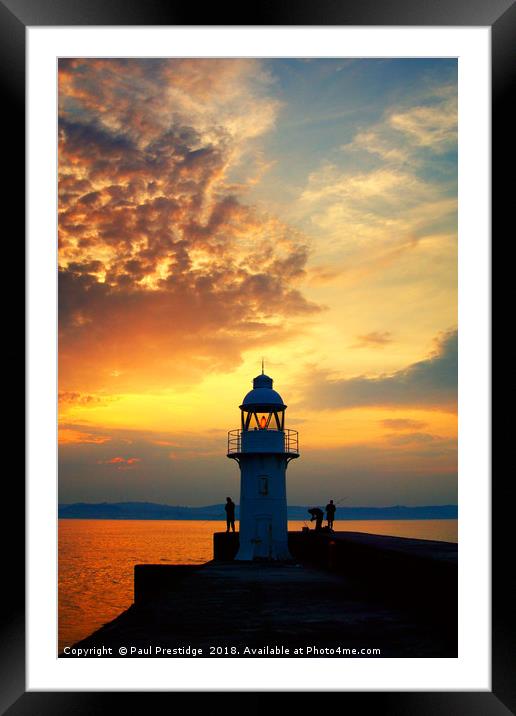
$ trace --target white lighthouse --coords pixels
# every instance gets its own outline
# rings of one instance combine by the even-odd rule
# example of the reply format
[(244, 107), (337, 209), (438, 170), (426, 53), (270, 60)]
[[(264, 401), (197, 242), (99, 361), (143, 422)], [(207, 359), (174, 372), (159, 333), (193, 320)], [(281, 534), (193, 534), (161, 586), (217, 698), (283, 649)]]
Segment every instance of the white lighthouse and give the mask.
[(287, 407), (278, 393), (273, 388), (273, 379), (263, 373), (262, 364), (262, 374), (253, 379), (253, 389), (246, 395), (240, 408), (241, 412), (241, 428), (228, 433), (228, 457), (237, 460), (241, 475), (240, 505), (239, 549), (235, 559), (248, 561), (255, 559), (283, 560), (289, 558), (286, 489), (286, 471), (289, 461), (299, 456), (297, 431), (285, 429), (285, 411)]

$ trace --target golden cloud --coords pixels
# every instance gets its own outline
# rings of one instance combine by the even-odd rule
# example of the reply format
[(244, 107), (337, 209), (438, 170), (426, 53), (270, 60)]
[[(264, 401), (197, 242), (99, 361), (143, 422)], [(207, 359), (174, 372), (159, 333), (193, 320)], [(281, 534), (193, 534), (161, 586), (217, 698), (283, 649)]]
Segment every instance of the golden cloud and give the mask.
[(242, 346), (263, 345), (289, 335), (291, 321), (320, 309), (304, 297), (298, 285), (304, 277), (308, 253), (307, 237), (278, 220), (244, 204), (228, 180), (231, 168), (242, 162), (264, 162), (253, 149), (253, 140), (273, 126), (279, 105), (266, 94), (271, 80), (258, 61), (148, 60), (74, 60), (60, 62), (59, 189), (60, 276), (59, 280), (60, 380), (65, 393), (101, 391), (116, 383), (116, 390), (129, 389), (137, 384), (155, 385), (199, 379), (207, 370), (231, 369), (241, 361)]

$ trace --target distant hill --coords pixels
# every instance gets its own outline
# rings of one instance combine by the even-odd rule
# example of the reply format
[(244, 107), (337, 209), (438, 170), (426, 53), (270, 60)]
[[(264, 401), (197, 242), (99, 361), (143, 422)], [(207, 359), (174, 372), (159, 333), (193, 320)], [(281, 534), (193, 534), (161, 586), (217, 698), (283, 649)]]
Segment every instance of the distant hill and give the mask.
[[(143, 502), (133, 502), (105, 503), (84, 503), (62, 504), (58, 506), (58, 518), (79, 519), (122, 519), (157, 520), (220, 520), (225, 518), (224, 504), (219, 504), (200, 507), (177, 506)], [(346, 507), (338, 506), (335, 517), (338, 520), (412, 520), (429, 519), (456, 519), (458, 512), (457, 505), (418, 506), (413, 507), (397, 505), (386, 507)], [(316, 506), (311, 504), (306, 506), (288, 506), (288, 516), (289, 520), (305, 520), (309, 518), (307, 511), (308, 507)], [(236, 512), (238, 520), (238, 506)]]

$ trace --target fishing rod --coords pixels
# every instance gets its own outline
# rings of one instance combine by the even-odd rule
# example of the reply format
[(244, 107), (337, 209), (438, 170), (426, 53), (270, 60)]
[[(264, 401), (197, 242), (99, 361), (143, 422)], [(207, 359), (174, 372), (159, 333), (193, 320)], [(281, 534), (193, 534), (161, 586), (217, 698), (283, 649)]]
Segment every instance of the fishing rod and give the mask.
[[(336, 505), (334, 506), (338, 506), (341, 503), (347, 499), (349, 499), (350, 496), (346, 496), (341, 498), (333, 504)], [(323, 511), (325, 510), (319, 506), (316, 506)], [(307, 511), (309, 511), (309, 508), (307, 508)]]
[(350, 496), (345, 496), (334, 503), (336, 508), (342, 503), (346, 500), (349, 499)]

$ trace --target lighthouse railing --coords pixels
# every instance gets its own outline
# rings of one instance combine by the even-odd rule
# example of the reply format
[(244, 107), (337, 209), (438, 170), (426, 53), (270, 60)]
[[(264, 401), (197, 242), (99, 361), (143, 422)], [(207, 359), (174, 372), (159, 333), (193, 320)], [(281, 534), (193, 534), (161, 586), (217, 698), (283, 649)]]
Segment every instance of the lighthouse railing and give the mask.
[(242, 429), (235, 429), (228, 432), (228, 445), (227, 454), (237, 453), (241, 453), (241, 437)]
[(299, 453), (298, 431), (290, 429), (286, 429), (284, 432), (285, 436), (285, 452), (290, 453)]
[[(283, 431), (284, 437), (284, 451), (287, 453), (299, 454), (299, 448), (298, 431), (290, 429), (286, 429)], [(242, 452), (242, 429), (235, 429), (228, 432), (228, 438), (227, 453), (228, 455), (240, 453)]]

